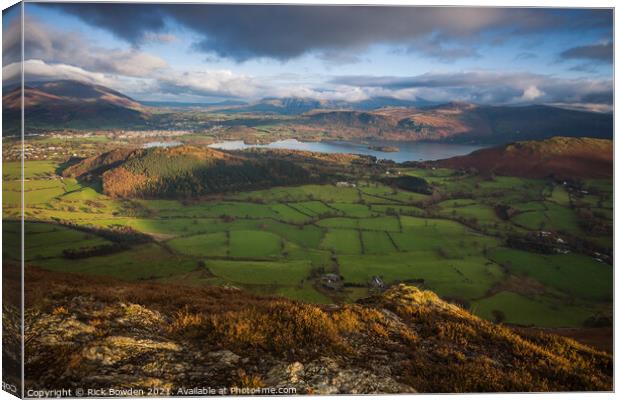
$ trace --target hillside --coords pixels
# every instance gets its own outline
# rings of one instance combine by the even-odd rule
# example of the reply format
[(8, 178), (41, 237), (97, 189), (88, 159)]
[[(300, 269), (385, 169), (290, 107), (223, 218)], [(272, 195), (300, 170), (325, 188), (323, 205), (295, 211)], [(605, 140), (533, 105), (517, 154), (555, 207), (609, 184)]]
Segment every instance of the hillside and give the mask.
[(315, 109), (328, 108), (331, 106), (328, 102), (304, 98), (267, 98), (251, 104), (238, 106), (225, 109), (222, 111), (229, 113), (261, 113), (287, 115), (298, 115)]
[[(24, 90), (24, 97), (25, 113), (27, 128), (44, 127), (85, 128), (128, 127), (143, 124), (148, 114), (146, 108), (134, 100), (118, 92), (103, 86), (68, 80), (63, 80), (31, 85), (27, 85)], [(21, 88), (16, 88), (3, 96), (3, 118), (14, 118), (21, 113)]]
[(435, 162), (434, 165), (450, 168), (474, 168), (484, 174), (492, 173), (497, 175), (516, 176), (531, 178), (542, 178), (553, 176), (559, 179), (599, 178), (611, 178), (613, 174), (613, 141), (609, 140), (584, 138), (554, 137), (543, 141), (528, 141), (518, 142), (498, 147), (479, 150), (465, 156), (461, 156)]
[(395, 128), (393, 120), (386, 115), (377, 113), (356, 111), (316, 111), (307, 116), (307, 122), (311, 124), (315, 124), (328, 126), (332, 129), (345, 129), (356, 128), (370, 131), (379, 132), (383, 130), (389, 130)]
[[(578, 137), (586, 137), (608, 139), (613, 138), (613, 115), (609, 113), (602, 113), (574, 110), (542, 105), (531, 105), (519, 107), (503, 107), (483, 106), (477, 107), (470, 118), (484, 122), (492, 136), (500, 138), (502, 143), (519, 140), (539, 140), (555, 136)], [(472, 132), (465, 137), (476, 137), (476, 132)]]
[(337, 163), (339, 155), (327, 156), (319, 154), (306, 154), (299, 152), (254, 150), (241, 153), (231, 153), (208, 148), (200, 148), (192, 146), (180, 146), (171, 148), (125, 149), (118, 149), (99, 155), (84, 159), (70, 166), (63, 171), (63, 177), (73, 177), (100, 184), (104, 193), (113, 197), (170, 198), (184, 198), (226, 192), (322, 181), (333, 174), (341, 172), (339, 167), (330, 168), (331, 164)]
[[(120, 386), (146, 390), (150, 387), (163, 388), (178, 396), (180, 387), (242, 388), (253, 390), (263, 387), (295, 387), (298, 394), (451, 392), (612, 391), (612, 356), (560, 336), (516, 332), (507, 327), (484, 321), (453, 305), (440, 300), (434, 293), (400, 284), (379, 295), (354, 304), (322, 306), (301, 303), (281, 298), (261, 298), (239, 290), (214, 287), (202, 289), (146, 283), (131, 284), (109, 278), (49, 272), (28, 266), (25, 310), (27, 348), (25, 369), (30, 389), (65, 387), (111, 388)], [(16, 323), (5, 313), (5, 326), (10, 328)]]
[(251, 104), (243, 105), (233, 105), (234, 107), (219, 109), (223, 112), (228, 113), (265, 113), (285, 115), (298, 115), (315, 110), (363, 110), (365, 111), (378, 109), (386, 107), (406, 107), (427, 106), (433, 104), (423, 100), (417, 101), (405, 100), (389, 97), (372, 97), (365, 100), (357, 101), (353, 102), (341, 100), (317, 100), (309, 98), (297, 97), (288, 97), (286, 98), (265, 98)]
[(340, 132), (344, 130), (344, 135), (354, 137), (380, 136), (394, 140), (435, 140), (464, 142), (505, 143), (517, 140), (539, 140), (558, 135), (603, 138), (611, 138), (613, 131), (613, 118), (611, 114), (607, 114), (563, 109), (549, 106), (501, 107), (482, 106), (465, 103), (451, 103), (443, 105), (421, 108), (389, 107), (368, 111), (349, 110), (345, 111), (312, 111), (298, 120), (298, 124), (316, 125), (329, 131)]

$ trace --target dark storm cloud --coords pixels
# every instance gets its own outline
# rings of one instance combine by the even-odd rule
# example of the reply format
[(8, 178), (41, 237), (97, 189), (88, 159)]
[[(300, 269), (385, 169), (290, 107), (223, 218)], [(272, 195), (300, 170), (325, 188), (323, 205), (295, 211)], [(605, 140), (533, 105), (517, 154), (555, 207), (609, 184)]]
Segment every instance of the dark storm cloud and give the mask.
[(565, 50), (560, 54), (560, 58), (564, 60), (583, 60), (608, 63), (613, 63), (613, 43), (604, 43), (602, 44), (594, 44), (575, 47)]
[(124, 39), (131, 43), (136, 44), (140, 43), (149, 32), (160, 32), (165, 30), (165, 12), (164, 8), (158, 5), (150, 5), (119, 3), (115, 4), (111, 3), (92, 3), (88, 4), (68, 3), (60, 4), (41, 4), (41, 5), (55, 8), (59, 8), (66, 12), (77, 16), (88, 24), (104, 28), (120, 38)]
[(502, 36), (556, 30), (583, 29), (611, 26), (611, 11), (492, 8), (355, 7), (351, 6), (268, 6), (200, 5), (194, 4), (178, 5), (108, 4), (58, 4), (53, 6), (77, 16), (86, 22), (98, 26), (135, 45), (139, 45), (147, 34), (165, 32), (172, 21), (199, 34), (199, 38), (194, 45), (195, 50), (241, 61), (253, 58), (266, 57), (284, 60), (296, 57), (310, 51), (349, 49), (362, 49), (370, 44), (391, 43), (407, 45), (432, 57), (453, 59), (475, 55), (475, 50), (458, 47), (439, 49), (426, 49), (419, 44), (433, 34), (450, 41), (466, 41), (488, 32), (496, 32), (493, 41)]

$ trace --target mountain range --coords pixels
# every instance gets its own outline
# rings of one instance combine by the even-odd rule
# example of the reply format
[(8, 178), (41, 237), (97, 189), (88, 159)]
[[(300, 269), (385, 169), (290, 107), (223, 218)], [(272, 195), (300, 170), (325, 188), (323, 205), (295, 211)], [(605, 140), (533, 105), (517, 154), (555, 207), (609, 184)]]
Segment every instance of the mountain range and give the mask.
[(283, 98), (265, 98), (253, 103), (239, 105), (221, 110), (228, 113), (253, 113), (257, 112), (284, 115), (300, 115), (315, 110), (362, 110), (367, 111), (387, 107), (418, 107), (434, 105), (439, 103), (434, 103), (423, 100), (404, 100), (391, 97), (374, 97), (364, 100), (355, 102), (340, 100), (318, 100), (309, 98), (291, 97)]
[(350, 130), (350, 134), (380, 137), (393, 140), (414, 140), (476, 142), (500, 144), (521, 140), (538, 140), (560, 135), (569, 136), (604, 138), (611, 138), (613, 133), (613, 119), (611, 114), (572, 110), (544, 105), (516, 106), (489, 106), (466, 103), (449, 103), (436, 106), (421, 108), (387, 107), (369, 111), (314, 111), (302, 116), (309, 123), (333, 129)]
[[(186, 107), (203, 109), (204, 113), (198, 127), (203, 128), (211, 123), (209, 117), (210, 112), (229, 114), (228, 124), (243, 126), (246, 122), (247, 113), (272, 116), (270, 121), (297, 131), (323, 132), (329, 137), (342, 139), (363, 138), (380, 138), (394, 140), (414, 140), (476, 142), (501, 144), (521, 140), (536, 140), (559, 136), (604, 138), (609, 139), (613, 137), (613, 115), (544, 105), (512, 106), (493, 106), (464, 103), (432, 104), (425, 101), (410, 101), (384, 97), (378, 97), (355, 103), (298, 98), (267, 98), (254, 103), (226, 102), (204, 105), (183, 103), (176, 109), (173, 103), (141, 103), (119, 92), (103, 86), (68, 80), (62, 80), (25, 86), (24, 96), (27, 128), (51, 128), (94, 129), (107, 128), (166, 129), (165, 125), (159, 126), (159, 119), (152, 117), (175, 114), (182, 118)], [(6, 121), (19, 121), (21, 89), (17, 88), (3, 96), (3, 116)], [(4, 130), (15, 133), (20, 125), (11, 124)], [(157, 111), (156, 106), (164, 107)]]

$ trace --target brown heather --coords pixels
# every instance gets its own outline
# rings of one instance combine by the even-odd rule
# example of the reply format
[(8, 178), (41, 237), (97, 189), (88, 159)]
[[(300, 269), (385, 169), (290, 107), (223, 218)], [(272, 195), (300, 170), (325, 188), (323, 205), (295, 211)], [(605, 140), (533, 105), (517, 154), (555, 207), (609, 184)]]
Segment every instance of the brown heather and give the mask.
[(148, 181), (147, 177), (141, 174), (134, 174), (121, 167), (106, 171), (103, 175), (102, 183), (104, 192), (114, 197), (131, 197), (141, 189)]
[(478, 150), (468, 155), (450, 158), (431, 163), (438, 166), (459, 169), (474, 169), (484, 173), (490, 173), (507, 176), (517, 176), (537, 179), (553, 176), (559, 179), (566, 179), (570, 180), (592, 178), (613, 178), (613, 141), (604, 139), (565, 137), (553, 137), (548, 139), (539, 141), (523, 141), (502, 146)]
[(263, 298), (237, 290), (212, 287), (202, 289), (145, 283), (128, 283), (111, 279), (49, 272), (28, 267), (27, 283), (26, 337), (30, 338), (26, 350), (26, 376), (34, 388), (68, 385), (132, 385), (139, 388), (145, 382), (156, 383), (169, 388), (194, 385), (259, 387), (280, 384), (297, 386), (301, 393), (353, 392), (357, 393), (390, 392), (588, 391), (612, 390), (612, 355), (555, 335), (518, 333), (508, 327), (481, 320), (458, 307), (443, 301), (432, 292), (405, 285), (394, 286), (383, 294), (356, 304), (323, 307), (279, 298)]

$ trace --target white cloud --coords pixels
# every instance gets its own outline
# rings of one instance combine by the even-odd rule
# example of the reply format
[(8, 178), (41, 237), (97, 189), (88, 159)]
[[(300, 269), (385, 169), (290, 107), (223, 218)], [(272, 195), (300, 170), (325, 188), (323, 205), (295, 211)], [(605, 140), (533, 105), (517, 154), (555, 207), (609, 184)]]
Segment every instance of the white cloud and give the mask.
[[(25, 77), (27, 81), (32, 81), (64, 79), (71, 79), (85, 81), (91, 83), (109, 86), (114, 86), (114, 80), (107, 77), (104, 73), (91, 72), (75, 66), (64, 64), (49, 64), (41, 60), (26, 60), (23, 64)], [(9, 84), (18, 83), (21, 78), (21, 63), (12, 63), (3, 67), (2, 71), (4, 84)]]
[(536, 86), (532, 85), (530, 86), (529, 86), (523, 91), (523, 95), (521, 96), (521, 100), (525, 102), (530, 102), (544, 96), (544, 92), (540, 91)]
[(309, 98), (318, 100), (339, 101), (348, 101), (353, 102), (365, 100), (369, 98), (369, 95), (362, 88), (348, 87), (331, 87), (324, 89), (319, 89), (303, 85), (294, 85), (292, 86), (276, 87), (267, 89), (262, 97), (294, 97)]
[(106, 71), (112, 73), (117, 73), (122, 75), (138, 77), (143, 77), (155, 72), (163, 70), (167, 67), (167, 63), (163, 59), (144, 52), (137, 51), (133, 50), (112, 50), (102, 53), (102, 57), (93, 58), (89, 61), (93, 69), (99, 71)]
[(175, 94), (184, 93), (195, 95), (215, 97), (228, 97), (251, 98), (259, 94), (261, 85), (254, 79), (248, 76), (234, 73), (228, 70), (212, 70), (208, 71), (171, 72), (158, 77), (158, 85), (162, 91)]

